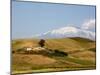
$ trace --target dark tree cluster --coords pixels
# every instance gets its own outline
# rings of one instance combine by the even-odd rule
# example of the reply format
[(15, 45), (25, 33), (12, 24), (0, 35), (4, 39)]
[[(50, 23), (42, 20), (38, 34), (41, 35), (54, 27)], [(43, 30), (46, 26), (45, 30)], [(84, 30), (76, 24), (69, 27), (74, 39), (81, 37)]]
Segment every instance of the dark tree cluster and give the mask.
[(45, 45), (45, 40), (43, 39), (41, 39), (38, 43), (40, 47), (44, 47)]

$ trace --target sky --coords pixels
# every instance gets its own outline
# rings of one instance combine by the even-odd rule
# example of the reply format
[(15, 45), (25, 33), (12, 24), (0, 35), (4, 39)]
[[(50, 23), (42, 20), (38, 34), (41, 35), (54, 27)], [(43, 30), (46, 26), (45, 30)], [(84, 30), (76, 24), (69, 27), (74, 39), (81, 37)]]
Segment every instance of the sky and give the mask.
[(95, 6), (83, 5), (79, 5), (63, 4), (47, 3), (31, 2), (22, 2), (13, 0), (12, 3), (12, 37), (13, 39), (20, 38), (30, 38), (37, 34), (41, 34), (48, 31), (59, 28), (68, 26), (72, 26), (88, 30), (94, 32), (95, 32), (95, 24), (96, 26), (95, 21), (96, 19), (95, 12), (96, 14), (95, 10)]

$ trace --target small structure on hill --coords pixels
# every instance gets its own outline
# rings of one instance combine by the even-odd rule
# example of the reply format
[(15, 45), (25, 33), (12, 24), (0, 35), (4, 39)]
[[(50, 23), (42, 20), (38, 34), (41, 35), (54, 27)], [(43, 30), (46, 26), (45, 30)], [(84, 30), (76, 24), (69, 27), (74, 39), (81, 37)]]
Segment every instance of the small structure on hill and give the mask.
[(29, 51), (33, 50), (33, 48), (31, 47), (26, 47), (26, 50)]

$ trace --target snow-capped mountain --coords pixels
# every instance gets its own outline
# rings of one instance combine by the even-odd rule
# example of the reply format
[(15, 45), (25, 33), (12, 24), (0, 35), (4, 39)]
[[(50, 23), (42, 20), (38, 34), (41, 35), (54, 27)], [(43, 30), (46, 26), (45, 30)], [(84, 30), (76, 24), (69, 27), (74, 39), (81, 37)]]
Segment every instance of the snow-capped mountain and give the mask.
[(89, 39), (94, 40), (95, 40), (95, 33), (87, 30), (81, 29), (74, 27), (68, 26), (66, 27), (65, 27), (53, 30), (47, 32), (36, 36), (38, 38), (43, 38), (41, 39), (46, 38), (59, 38), (72, 37), (80, 37)]

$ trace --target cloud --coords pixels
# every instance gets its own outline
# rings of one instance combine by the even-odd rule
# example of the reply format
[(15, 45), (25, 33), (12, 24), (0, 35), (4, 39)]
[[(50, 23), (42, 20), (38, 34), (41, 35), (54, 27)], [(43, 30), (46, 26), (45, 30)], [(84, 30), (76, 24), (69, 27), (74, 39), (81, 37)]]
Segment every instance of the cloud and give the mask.
[(96, 22), (95, 24), (95, 19), (91, 19), (83, 23), (81, 28), (83, 29), (90, 30), (95, 30)]

